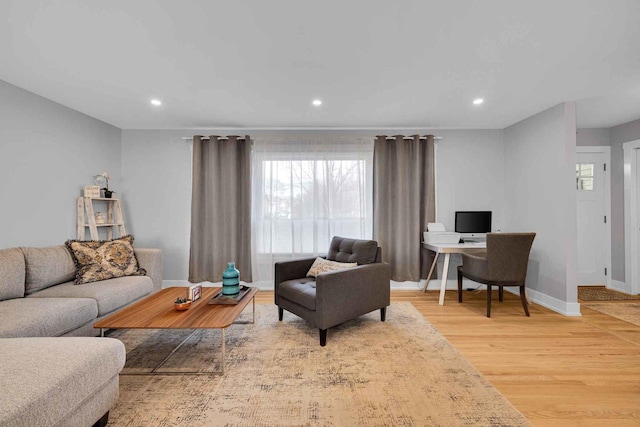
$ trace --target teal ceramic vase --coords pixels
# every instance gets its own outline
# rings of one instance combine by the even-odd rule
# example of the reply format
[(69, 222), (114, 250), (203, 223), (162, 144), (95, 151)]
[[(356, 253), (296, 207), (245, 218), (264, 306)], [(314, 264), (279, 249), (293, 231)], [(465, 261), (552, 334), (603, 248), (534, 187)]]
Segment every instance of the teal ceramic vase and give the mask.
[(238, 295), (240, 290), (239, 283), (239, 271), (235, 267), (235, 262), (228, 262), (228, 266), (226, 270), (222, 273), (223, 281), (223, 287), (222, 294), (226, 296), (231, 296)]

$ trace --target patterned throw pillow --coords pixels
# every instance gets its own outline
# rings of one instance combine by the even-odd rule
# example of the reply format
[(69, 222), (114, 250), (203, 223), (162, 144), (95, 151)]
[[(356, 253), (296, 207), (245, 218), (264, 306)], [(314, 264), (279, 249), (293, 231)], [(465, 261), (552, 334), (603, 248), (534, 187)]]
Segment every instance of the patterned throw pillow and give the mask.
[(74, 259), (77, 269), (75, 282), (77, 285), (105, 280), (118, 277), (146, 275), (146, 271), (139, 267), (133, 248), (133, 238), (130, 234), (117, 239), (105, 241), (86, 241), (68, 240), (65, 244), (69, 249)]
[(314, 262), (311, 267), (307, 274), (308, 277), (316, 277), (318, 274), (331, 271), (349, 268), (355, 267), (359, 264), (355, 263), (344, 263), (323, 259), (325, 258), (318, 257)]

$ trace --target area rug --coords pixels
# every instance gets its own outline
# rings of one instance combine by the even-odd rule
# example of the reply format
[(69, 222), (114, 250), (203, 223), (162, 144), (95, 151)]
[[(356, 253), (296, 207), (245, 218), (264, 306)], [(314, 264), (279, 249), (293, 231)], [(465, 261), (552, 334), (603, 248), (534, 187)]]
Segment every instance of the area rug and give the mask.
[(603, 301), (626, 300), (640, 300), (640, 296), (636, 295), (631, 295), (598, 286), (580, 286), (578, 289), (578, 299), (584, 301)]
[(638, 326), (640, 326), (640, 303), (587, 303), (583, 305), (589, 308)]
[[(282, 322), (277, 321), (277, 308), (272, 305), (256, 305), (256, 323), (247, 325), (232, 325), (226, 332), (226, 373), (222, 376), (120, 376), (120, 397), (110, 416), (109, 426), (446, 426), (521, 426), (530, 424), (409, 302), (392, 304), (387, 310), (387, 322), (381, 322), (379, 310), (329, 330), (326, 348), (319, 346), (318, 331), (287, 311)], [(123, 330), (113, 331), (110, 336), (123, 340), (127, 349), (127, 364), (124, 370), (155, 367), (190, 331)], [(199, 331), (165, 365), (167, 370), (199, 367), (206, 371), (220, 368), (220, 331)], [(251, 317), (249, 307), (242, 316)]]

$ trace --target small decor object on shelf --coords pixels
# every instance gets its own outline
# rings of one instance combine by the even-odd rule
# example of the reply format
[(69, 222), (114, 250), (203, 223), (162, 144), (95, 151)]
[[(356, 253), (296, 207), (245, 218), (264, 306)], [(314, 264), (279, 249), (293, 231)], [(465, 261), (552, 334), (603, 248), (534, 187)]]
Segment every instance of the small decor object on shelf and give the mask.
[(84, 187), (84, 197), (95, 198), (99, 198), (100, 196), (100, 187), (96, 185), (89, 185)]
[(95, 220), (96, 224), (104, 224), (105, 222), (102, 212), (99, 211), (95, 213)]
[(104, 191), (104, 197), (107, 198), (112, 198), (112, 195), (116, 192), (114, 191), (109, 190), (109, 183), (110, 175), (106, 172), (102, 172), (102, 173), (95, 176), (94, 177), (95, 181), (100, 184), (104, 183), (104, 187), (100, 189)]
[(183, 311), (189, 309), (191, 305), (191, 301), (186, 298), (177, 298), (174, 304), (174, 306), (175, 310), (179, 311)]
[(239, 281), (239, 271), (235, 267), (235, 262), (228, 262), (228, 266), (226, 270), (222, 273), (223, 281), (223, 287), (222, 294), (226, 296), (236, 295), (240, 292)]
[(198, 284), (192, 286), (188, 288), (187, 293), (187, 299), (192, 301), (193, 302), (201, 298), (202, 294), (202, 285)]

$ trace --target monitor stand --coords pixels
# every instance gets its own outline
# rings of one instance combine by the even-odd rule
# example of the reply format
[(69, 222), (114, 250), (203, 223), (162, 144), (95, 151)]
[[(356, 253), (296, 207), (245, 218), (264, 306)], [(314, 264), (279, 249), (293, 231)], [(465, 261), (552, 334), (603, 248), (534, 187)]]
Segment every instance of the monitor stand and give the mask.
[(486, 242), (486, 233), (466, 233), (461, 236), (459, 243), (479, 243)]

